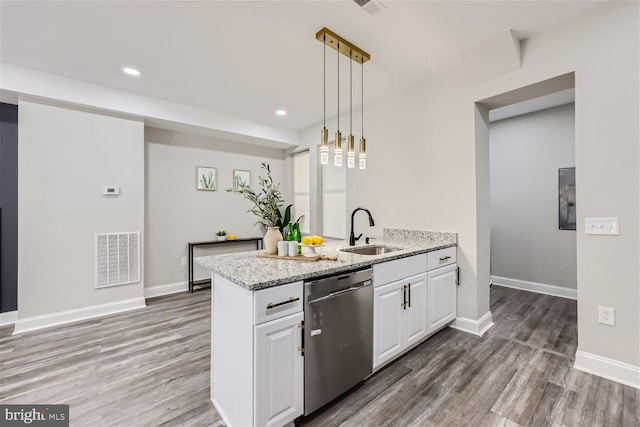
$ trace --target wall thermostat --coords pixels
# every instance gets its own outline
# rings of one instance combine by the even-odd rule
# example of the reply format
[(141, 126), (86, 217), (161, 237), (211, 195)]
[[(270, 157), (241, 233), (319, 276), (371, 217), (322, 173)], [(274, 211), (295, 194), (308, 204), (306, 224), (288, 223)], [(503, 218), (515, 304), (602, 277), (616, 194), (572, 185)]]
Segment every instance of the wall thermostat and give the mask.
[(103, 185), (103, 196), (116, 196), (116, 197), (120, 195), (120, 190), (119, 186), (109, 186), (105, 185), (104, 187)]

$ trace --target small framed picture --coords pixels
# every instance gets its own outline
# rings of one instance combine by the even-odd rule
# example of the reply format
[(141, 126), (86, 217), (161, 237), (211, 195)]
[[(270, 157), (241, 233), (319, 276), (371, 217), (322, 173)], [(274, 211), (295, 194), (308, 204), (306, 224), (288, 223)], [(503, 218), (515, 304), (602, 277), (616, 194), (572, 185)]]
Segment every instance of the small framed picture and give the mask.
[(210, 191), (216, 191), (217, 187), (216, 176), (217, 168), (210, 167), (198, 166), (196, 169), (197, 190)]
[(233, 190), (240, 190), (244, 186), (250, 186), (250, 171), (242, 170), (233, 170)]

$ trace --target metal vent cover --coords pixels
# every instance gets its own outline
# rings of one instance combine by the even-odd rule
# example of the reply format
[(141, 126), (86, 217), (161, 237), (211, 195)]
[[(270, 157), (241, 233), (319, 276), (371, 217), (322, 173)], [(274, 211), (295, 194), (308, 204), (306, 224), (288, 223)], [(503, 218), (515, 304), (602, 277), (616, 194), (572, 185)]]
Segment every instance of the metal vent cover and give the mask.
[(378, 0), (353, 0), (356, 4), (365, 10), (369, 15), (373, 16), (377, 16), (386, 9), (384, 5)]
[(99, 233), (95, 234), (95, 287), (100, 288), (135, 283), (140, 281), (140, 231), (135, 232), (111, 233)]

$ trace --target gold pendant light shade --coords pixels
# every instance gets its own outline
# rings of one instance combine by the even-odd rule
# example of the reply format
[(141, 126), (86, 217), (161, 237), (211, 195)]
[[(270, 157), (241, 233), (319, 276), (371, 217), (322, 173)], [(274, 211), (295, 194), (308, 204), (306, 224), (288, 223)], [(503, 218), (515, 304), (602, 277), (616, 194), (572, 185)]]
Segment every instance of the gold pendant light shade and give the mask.
[[(353, 44), (325, 27), (316, 34), (316, 39), (323, 43), (323, 67), (324, 89), (324, 125), (321, 131), (320, 158), (321, 165), (328, 165), (329, 161), (329, 154), (328, 131), (326, 127), (326, 48), (327, 46), (337, 51), (338, 81), (337, 79), (338, 91), (338, 105), (337, 118), (338, 128), (335, 134), (334, 157), (334, 165), (337, 167), (342, 167), (343, 159), (342, 134), (340, 131), (340, 111), (339, 107), (340, 103), (340, 92), (339, 88), (340, 82), (339, 64), (340, 54), (349, 57), (350, 73), (350, 130), (347, 139), (347, 168), (355, 168), (356, 157), (355, 139), (352, 133), (352, 61), (359, 63), (361, 66), (371, 58), (368, 53)], [(366, 141), (363, 135), (360, 141), (358, 160), (360, 169), (366, 169)], [(362, 116), (362, 124), (365, 120)]]
[(336, 167), (341, 167), (342, 165), (342, 135), (340, 131), (337, 131), (335, 135), (334, 159), (334, 163)]
[(328, 138), (328, 128), (327, 130), (325, 126), (321, 131), (321, 135), (320, 156), (320, 161), (322, 165), (324, 165), (328, 164), (329, 151)]
[(347, 141), (347, 167), (350, 168), (354, 168), (355, 166), (355, 142), (354, 137), (353, 135), (349, 135)]
[(364, 137), (360, 139), (359, 158), (359, 168), (362, 169), (366, 169), (366, 140)]

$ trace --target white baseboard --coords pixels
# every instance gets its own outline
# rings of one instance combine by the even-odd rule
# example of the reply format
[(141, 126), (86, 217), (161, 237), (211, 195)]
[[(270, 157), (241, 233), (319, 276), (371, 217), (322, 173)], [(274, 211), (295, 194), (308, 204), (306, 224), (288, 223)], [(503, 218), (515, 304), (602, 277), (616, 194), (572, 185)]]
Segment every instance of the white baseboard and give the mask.
[(476, 320), (469, 319), (462, 317), (457, 317), (453, 323), (450, 327), (456, 329), (479, 336), (484, 335), (494, 324), (492, 321), (492, 315), (490, 311), (487, 311), (480, 319)]
[(16, 320), (15, 324), (14, 335), (41, 329), (50, 327), (99, 317), (123, 312), (146, 307), (144, 298), (140, 297), (121, 301), (69, 310), (38, 316), (21, 319)]
[(598, 376), (638, 389), (640, 389), (640, 366), (636, 366), (579, 350), (576, 352), (574, 368)]
[(13, 324), (17, 321), (18, 314), (17, 310), (13, 310), (15, 311), (3, 312), (5, 313), (0, 313), (0, 326), (4, 326)]
[(188, 289), (188, 281), (179, 282), (155, 286), (144, 288), (144, 294), (145, 298), (152, 298), (172, 294), (187, 291)]
[(491, 283), (494, 285), (518, 289), (537, 293), (577, 300), (577, 290), (558, 286), (527, 281), (496, 276), (491, 276)]

